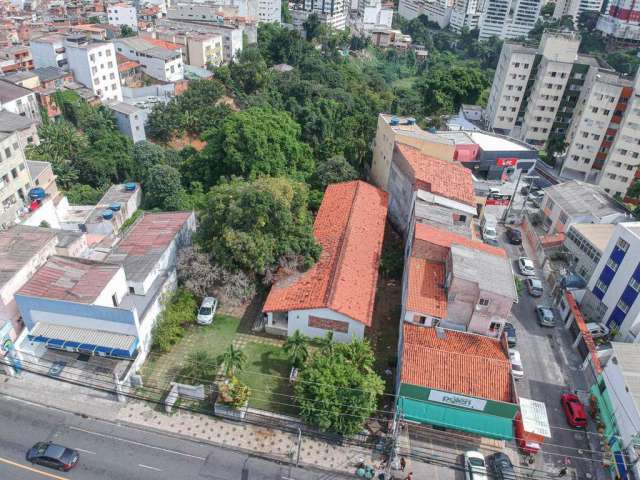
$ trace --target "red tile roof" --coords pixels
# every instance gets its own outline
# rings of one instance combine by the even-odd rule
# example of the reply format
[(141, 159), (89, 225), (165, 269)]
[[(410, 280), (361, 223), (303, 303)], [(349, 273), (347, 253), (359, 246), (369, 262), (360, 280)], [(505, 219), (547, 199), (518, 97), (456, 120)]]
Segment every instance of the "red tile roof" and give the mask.
[(602, 372), (602, 366), (600, 362), (596, 346), (592, 336), (586, 325), (586, 322), (582, 313), (573, 295), (570, 291), (565, 291), (565, 296), (572, 314), (574, 315), (575, 321), (582, 335), (584, 342), (588, 349), (591, 357), (591, 362), (595, 371), (598, 374)]
[(415, 239), (425, 241), (437, 245), (448, 248), (455, 244), (503, 257), (507, 257), (505, 250), (499, 247), (495, 247), (476, 240), (472, 240), (466, 237), (426, 224), (416, 223), (415, 230)]
[(145, 36), (144, 40), (158, 47), (165, 48), (171, 50), (176, 50), (182, 48), (182, 46), (178, 44), (172, 42), (146, 37)]
[(410, 257), (408, 263), (409, 264), (407, 302), (406, 307), (408, 311), (420, 313), (443, 319), (447, 317), (447, 298), (443, 287), (445, 279), (445, 271), (444, 264), (438, 263), (415, 257)]
[(445, 329), (445, 339), (438, 338), (434, 327), (425, 327), (405, 322), (403, 328), (403, 338), (404, 342), (401, 377), (402, 383), (430, 388), (497, 401), (515, 403), (512, 386), (511, 363), (500, 341), (485, 336)]
[(416, 181), (422, 183), (424, 188), (437, 195), (469, 205), (475, 206), (475, 198), (471, 171), (463, 166), (427, 155), (415, 148), (408, 145), (396, 142), (396, 148), (405, 159), (413, 170)]
[(121, 267), (117, 265), (77, 258), (57, 256), (52, 256), (47, 261), (17, 293), (21, 295), (67, 301), (79, 303), (90, 304), (94, 302)]
[(121, 72), (129, 70), (134, 69), (140, 66), (140, 63), (133, 60), (130, 60), (126, 57), (120, 54), (116, 53), (116, 57), (118, 66), (118, 71)]
[(371, 326), (378, 275), (379, 262), (383, 239), (387, 212), (387, 194), (371, 185), (361, 181), (353, 181), (328, 186), (314, 224), (314, 236), (323, 249), (319, 261), (306, 272), (288, 277), (274, 284), (263, 308), (263, 312), (299, 310), (317, 308), (329, 308), (366, 325)]

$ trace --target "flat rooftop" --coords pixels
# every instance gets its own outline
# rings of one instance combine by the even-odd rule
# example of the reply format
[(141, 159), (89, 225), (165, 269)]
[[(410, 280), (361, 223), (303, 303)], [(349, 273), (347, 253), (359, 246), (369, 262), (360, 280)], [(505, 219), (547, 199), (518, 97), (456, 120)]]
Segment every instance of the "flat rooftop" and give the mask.
[[(401, 135), (424, 139), (436, 143), (455, 145), (452, 141), (439, 135), (424, 130), (418, 126), (413, 117), (405, 117), (382, 113), (379, 115), (392, 129), (396, 134)], [(397, 125), (391, 125), (392, 121), (397, 121)]]
[(598, 218), (602, 218), (611, 215), (626, 213), (623, 207), (621, 206), (599, 186), (576, 180), (567, 181), (544, 189), (545, 194), (549, 196), (567, 215), (571, 215), (591, 214)]
[(617, 342), (612, 342), (611, 345), (613, 349), (614, 355), (617, 360), (617, 364), (624, 378), (625, 385), (629, 393), (633, 399), (638, 410), (640, 410), (640, 376), (638, 373), (638, 365), (640, 365), (640, 346), (637, 344)]
[[(615, 224), (593, 224), (575, 223), (570, 226), (586, 239), (601, 252), (605, 250), (609, 240), (611, 237), (615, 228)], [(638, 228), (640, 229), (640, 222), (633, 222), (638, 224)]]
[(515, 301), (518, 298), (510, 262), (507, 258), (495, 255), (476, 249), (461, 245), (453, 244), (451, 248), (452, 265), (453, 275), (478, 284), (480, 289), (500, 295), (511, 298)]
[(71, 257), (52, 256), (47, 261), (24, 285), (17, 293), (21, 295), (74, 302), (76, 303), (91, 304), (97, 299), (107, 285), (120, 269), (118, 265)]
[(437, 135), (450, 140), (457, 145), (478, 145), (484, 151), (495, 151), (499, 152), (503, 151), (507, 152), (524, 151), (532, 151), (534, 149), (514, 139), (495, 134), (485, 132), (468, 130), (470, 131), (438, 131)]
[(56, 235), (55, 231), (50, 229), (20, 225), (16, 225), (4, 230), (0, 231), (0, 286), (3, 285), (13, 277), (16, 273), (31, 261), (47, 245), (55, 239)]

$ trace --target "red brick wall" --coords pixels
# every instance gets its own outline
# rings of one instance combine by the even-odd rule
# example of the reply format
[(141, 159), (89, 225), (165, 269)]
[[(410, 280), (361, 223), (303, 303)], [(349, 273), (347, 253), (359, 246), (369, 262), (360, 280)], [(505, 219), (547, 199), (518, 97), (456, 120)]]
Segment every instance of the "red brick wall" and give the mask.
[(309, 327), (313, 327), (327, 330), (331, 330), (340, 333), (348, 333), (349, 328), (349, 324), (345, 322), (334, 320), (313, 316), (308, 316), (308, 323)]

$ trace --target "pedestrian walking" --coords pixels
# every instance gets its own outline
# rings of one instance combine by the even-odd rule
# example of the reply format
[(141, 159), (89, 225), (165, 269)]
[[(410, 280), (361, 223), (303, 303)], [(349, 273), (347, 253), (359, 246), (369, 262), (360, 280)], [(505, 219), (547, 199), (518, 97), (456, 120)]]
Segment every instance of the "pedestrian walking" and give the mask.
[(400, 462), (401, 471), (404, 471), (406, 467), (406, 461), (404, 457), (401, 457)]

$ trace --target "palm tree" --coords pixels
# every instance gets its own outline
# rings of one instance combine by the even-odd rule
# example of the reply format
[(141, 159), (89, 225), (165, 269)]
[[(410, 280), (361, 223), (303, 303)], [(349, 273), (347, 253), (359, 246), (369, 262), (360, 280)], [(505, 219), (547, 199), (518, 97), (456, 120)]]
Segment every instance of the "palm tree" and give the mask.
[(302, 334), (297, 329), (292, 336), (288, 337), (284, 344), (283, 349), (288, 356), (293, 366), (293, 367), (300, 368), (305, 362), (309, 354), (307, 346), (308, 342), (308, 338)]
[(216, 371), (216, 362), (209, 352), (205, 351), (196, 351), (188, 356), (186, 366), (181, 370), (181, 374), (185, 379), (186, 383), (194, 384), (206, 380), (211, 380), (215, 377)]
[(333, 331), (327, 331), (326, 335), (319, 340), (319, 344), (320, 350), (323, 354), (330, 355), (333, 353)]
[(224, 352), (221, 357), (222, 362), (221, 362), (224, 368), (225, 374), (228, 377), (233, 377), (237, 372), (241, 371), (246, 361), (246, 355), (239, 349), (235, 347), (231, 344)]

